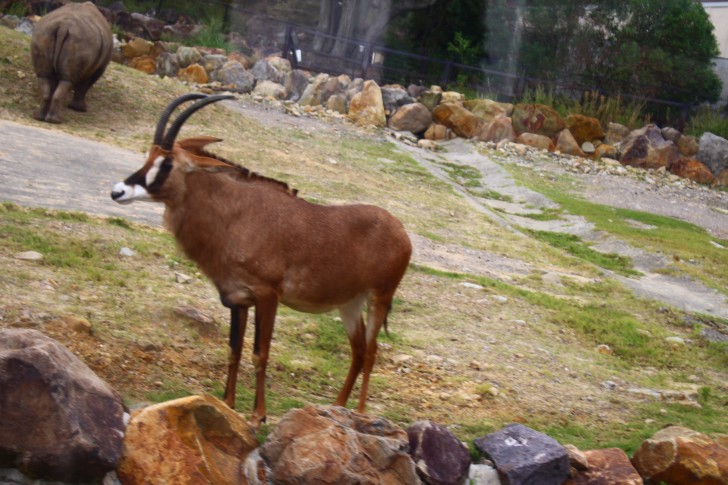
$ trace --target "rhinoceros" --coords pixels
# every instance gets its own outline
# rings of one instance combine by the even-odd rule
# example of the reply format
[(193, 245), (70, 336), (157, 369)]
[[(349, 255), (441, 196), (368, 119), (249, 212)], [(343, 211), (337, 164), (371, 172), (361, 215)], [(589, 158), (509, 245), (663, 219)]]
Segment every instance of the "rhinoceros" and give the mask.
[(61, 120), (59, 113), (62, 104), (72, 89), (74, 94), (69, 107), (77, 111), (87, 111), (85, 98), (87, 91), (103, 74), (111, 58), (113, 45), (113, 37), (109, 23), (92, 2), (67, 4), (42, 17), (35, 27), (31, 43), (31, 54), (33, 66), (39, 83), (41, 103), (34, 116), (38, 120), (59, 124)]

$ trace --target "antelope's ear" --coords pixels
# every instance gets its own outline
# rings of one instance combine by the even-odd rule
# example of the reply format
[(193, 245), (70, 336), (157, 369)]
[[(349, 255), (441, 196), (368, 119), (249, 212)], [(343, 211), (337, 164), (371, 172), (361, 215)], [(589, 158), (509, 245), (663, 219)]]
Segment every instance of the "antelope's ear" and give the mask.
[(175, 143), (183, 149), (190, 152), (198, 154), (201, 152), (204, 147), (210, 144), (222, 141), (222, 139), (214, 137), (204, 136), (199, 136), (178, 141)]

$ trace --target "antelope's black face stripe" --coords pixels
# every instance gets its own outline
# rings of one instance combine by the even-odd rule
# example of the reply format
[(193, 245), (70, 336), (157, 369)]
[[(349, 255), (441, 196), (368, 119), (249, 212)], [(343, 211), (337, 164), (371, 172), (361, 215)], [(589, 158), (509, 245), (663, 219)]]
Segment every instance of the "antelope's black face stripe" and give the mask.
[(155, 163), (149, 171), (148, 171), (146, 179), (148, 192), (153, 194), (161, 188), (171, 172), (172, 166), (172, 160), (167, 157), (162, 159), (160, 164)]
[(159, 156), (154, 161), (146, 163), (143, 168), (131, 175), (122, 182), (116, 184), (113, 189), (111, 195), (112, 199), (120, 203), (128, 203), (138, 200), (152, 200), (152, 195), (162, 187), (172, 169), (172, 161), (169, 157)]

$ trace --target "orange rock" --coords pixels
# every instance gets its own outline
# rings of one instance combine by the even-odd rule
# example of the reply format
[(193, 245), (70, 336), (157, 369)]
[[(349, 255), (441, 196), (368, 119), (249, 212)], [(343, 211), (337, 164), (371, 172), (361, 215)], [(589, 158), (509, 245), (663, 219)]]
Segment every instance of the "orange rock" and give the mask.
[(125, 58), (130, 59), (149, 55), (152, 48), (152, 43), (144, 39), (138, 37), (123, 45), (121, 49), (123, 53)]
[(564, 129), (559, 133), (555, 148), (564, 154), (583, 157), (587, 156), (580, 147), (580, 145), (573, 135), (570, 129)]
[(715, 178), (710, 170), (707, 166), (695, 159), (682, 157), (670, 166), (670, 171), (674, 174), (684, 178), (688, 178), (699, 183), (708, 184), (715, 182)]
[(445, 126), (438, 123), (432, 123), (426, 131), (424, 135), (425, 139), (437, 141), (438, 140), (448, 140), (448, 133), (449, 129)]
[(523, 133), (517, 137), (516, 142), (525, 145), (541, 150), (546, 150), (552, 153), (555, 149), (555, 146), (552, 140), (546, 136), (532, 133)]
[(386, 126), (386, 118), (382, 96), (381, 88), (373, 80), (368, 80), (364, 82), (362, 91), (353, 96), (350, 103), (348, 117), (356, 124), (362, 126), (371, 125), (382, 128)]
[(479, 139), (483, 141), (488, 141), (497, 143), (506, 140), (510, 142), (514, 142), (516, 138), (516, 134), (513, 128), (511, 119), (506, 116), (497, 116), (493, 121), (486, 126), (477, 137)]
[(724, 484), (728, 473), (728, 449), (719, 445), (706, 435), (681, 426), (672, 426), (659, 431), (649, 439), (645, 440), (635, 453), (632, 459), (633, 464), (644, 480), (653, 483), (663, 482), (676, 485), (701, 484)]
[(174, 483), (180, 485), (194, 485), (202, 483), (213, 483), (222, 485), (246, 483), (243, 474), (243, 464), (248, 456), (258, 445), (255, 434), (242, 417), (214, 397), (192, 396), (147, 407), (133, 415), (126, 431), (121, 459), (117, 470), (120, 480), (126, 485), (132, 485), (152, 483), (149, 478), (154, 477), (153, 483)]
[(152, 57), (148, 56), (144, 56), (131, 59), (129, 66), (137, 70), (148, 74), (152, 74), (156, 72), (156, 61)]
[(585, 142), (592, 142), (596, 140), (601, 140), (606, 136), (599, 120), (595, 118), (577, 114), (570, 114), (565, 121), (567, 127), (579, 145)]
[(599, 484), (642, 485), (643, 481), (638, 473), (623, 450), (616, 448), (604, 449), (584, 451), (583, 453), (588, 463), (588, 469), (579, 471), (570, 479), (565, 482), (564, 485), (594, 485)]
[(178, 74), (179, 79), (187, 82), (199, 84), (204, 84), (208, 82), (208, 76), (206, 70), (201, 65), (197, 64), (192, 64), (185, 68), (180, 70)]
[(513, 126), (517, 134), (526, 132), (538, 134), (550, 137), (554, 137), (566, 127), (565, 123), (561, 116), (555, 110), (548, 106), (537, 104), (519, 104), (514, 107), (512, 115)]
[(453, 130), (458, 136), (469, 139), (477, 136), (481, 133), (485, 126), (485, 122), (458, 103), (442, 103), (435, 107), (433, 111), (433, 119), (437, 122)]

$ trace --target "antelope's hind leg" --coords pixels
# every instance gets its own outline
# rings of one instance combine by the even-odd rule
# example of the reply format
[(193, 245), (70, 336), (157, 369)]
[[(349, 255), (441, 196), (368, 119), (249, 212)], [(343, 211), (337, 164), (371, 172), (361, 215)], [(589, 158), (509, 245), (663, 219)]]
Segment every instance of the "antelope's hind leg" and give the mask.
[(366, 340), (364, 348), (361, 391), (357, 411), (364, 414), (365, 409), (370, 375), (376, 360), (377, 348), (377, 337), (382, 327), (386, 322), (388, 314), (390, 310), (393, 294), (388, 295), (372, 295), (369, 300), (368, 305), (366, 333)]
[(256, 378), (255, 406), (250, 421), (250, 425), (257, 430), (262, 423), (266, 421), (266, 412), (265, 391), (266, 371), (278, 304), (278, 299), (277, 294), (273, 293), (265, 296), (258, 295), (255, 306), (255, 333), (253, 363), (255, 368)]
[(248, 307), (236, 306), (231, 306), (231, 319), (230, 324), (229, 347), (228, 372), (225, 390), (223, 400), (231, 409), (234, 409), (237, 377), (239, 369), (239, 364), (242, 350), (248, 315)]
[(366, 295), (363, 295), (356, 298), (339, 309), (340, 316), (342, 320), (350, 343), (352, 355), (351, 365), (343, 386), (335, 402), (336, 405), (345, 406), (358, 376), (361, 372), (364, 360), (366, 341), (365, 335), (366, 331), (362, 316), (362, 309)]

